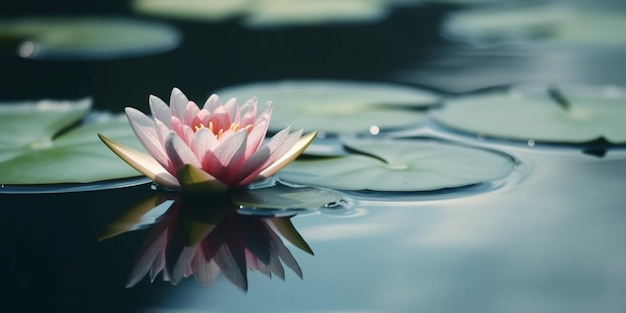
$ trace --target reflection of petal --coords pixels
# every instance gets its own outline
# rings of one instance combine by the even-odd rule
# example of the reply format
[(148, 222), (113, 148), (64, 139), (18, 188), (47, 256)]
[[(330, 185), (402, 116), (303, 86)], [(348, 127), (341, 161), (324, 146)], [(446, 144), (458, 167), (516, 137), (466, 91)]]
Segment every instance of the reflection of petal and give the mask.
[[(207, 254), (207, 259), (213, 259), (222, 272), (225, 278), (226, 278), (243, 291), (247, 291), (248, 286), (247, 277), (247, 272), (244, 253), (242, 247), (231, 241), (229, 242), (218, 242), (217, 238), (211, 235), (211, 240), (207, 240), (209, 249), (214, 249), (214, 254), (211, 256)], [(219, 230), (222, 232), (225, 230), (221, 229)]]
[(270, 219), (271, 223), (281, 234), (286, 239), (295, 246), (308, 253), (312, 255), (314, 254), (312, 250), (301, 235), (297, 231), (291, 222), (289, 217), (277, 217)]
[(240, 232), (241, 239), (246, 247), (258, 260), (264, 264), (269, 264), (271, 253), (270, 248), (270, 244), (267, 240), (267, 231), (261, 223), (254, 223), (254, 220), (246, 219), (241, 219)]
[(118, 235), (133, 229), (132, 228), (136, 225), (141, 223), (144, 215), (167, 200), (167, 199), (157, 194), (142, 201), (137, 204), (130, 209), (126, 211), (121, 215), (117, 217), (114, 221), (107, 224), (98, 238), (98, 242)]
[(170, 223), (166, 222), (172, 220), (173, 211), (168, 211), (165, 216), (163, 216), (159, 223), (154, 226), (143, 243), (139, 251), (139, 256), (135, 262), (135, 264), (128, 281), (126, 287), (132, 287), (137, 283), (150, 271), (151, 281), (153, 281), (155, 276), (163, 269), (164, 264), (159, 263), (162, 254), (168, 244)]
[(216, 263), (212, 260), (208, 261), (204, 259), (204, 245), (199, 243), (198, 252), (194, 258), (192, 262), (192, 268), (196, 281), (202, 286), (208, 286), (212, 284), (220, 273), (220, 270)]
[[(302, 271), (296, 260), (291, 253), (285, 246), (279, 237), (273, 232), (269, 230), (268, 234), (270, 237), (270, 242), (272, 250), (272, 255), (278, 256), (281, 260), (301, 278), (303, 277)], [(280, 278), (284, 278), (284, 276)]]
[(165, 256), (171, 256), (176, 259), (166, 259), (166, 262), (173, 266), (167, 270), (170, 275), (170, 280), (173, 285), (178, 284), (182, 278), (189, 276), (188, 271), (192, 266), (192, 263), (198, 251), (198, 245), (188, 247), (190, 246), (182, 246), (182, 250), (178, 251), (177, 255), (175, 256), (173, 251), (168, 250), (168, 254)]
[(150, 231), (140, 249), (126, 287), (132, 287), (149, 273), (151, 282), (161, 272), (164, 281), (170, 281), (174, 286), (184, 278), (193, 275), (198, 283), (203, 286), (208, 286), (214, 282), (220, 271), (226, 279), (243, 291), (248, 289), (247, 271), (257, 271), (271, 278), (274, 275), (284, 280), (285, 276), (284, 264), (302, 278), (302, 270), (279, 236), (275, 232), (275, 228), (281, 228), (297, 242), (299, 237), (288, 218), (279, 218), (269, 219), (240, 215), (235, 212), (237, 207), (227, 196), (195, 197), (178, 198)]

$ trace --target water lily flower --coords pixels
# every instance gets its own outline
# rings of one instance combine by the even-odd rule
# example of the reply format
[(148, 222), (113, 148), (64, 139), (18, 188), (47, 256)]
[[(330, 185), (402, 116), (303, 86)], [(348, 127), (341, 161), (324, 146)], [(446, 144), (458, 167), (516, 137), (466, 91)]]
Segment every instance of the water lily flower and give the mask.
[(265, 144), (263, 143), (269, 124), (272, 108), (270, 101), (257, 110), (257, 98), (251, 98), (240, 107), (234, 97), (223, 104), (217, 95), (210, 96), (202, 108), (187, 98), (179, 89), (173, 88), (169, 106), (156, 96), (150, 96), (149, 101), (152, 118), (133, 108), (126, 108), (126, 114), (132, 128), (149, 155), (113, 141), (100, 134), (100, 138), (109, 148), (130, 165), (159, 184), (167, 188), (193, 192), (222, 192), (234, 188), (246, 186), (256, 180), (269, 177), (287, 165), (301, 154), (316, 136), (316, 132), (302, 136), (302, 130), (290, 133), (290, 127), (286, 128), (277, 133)]

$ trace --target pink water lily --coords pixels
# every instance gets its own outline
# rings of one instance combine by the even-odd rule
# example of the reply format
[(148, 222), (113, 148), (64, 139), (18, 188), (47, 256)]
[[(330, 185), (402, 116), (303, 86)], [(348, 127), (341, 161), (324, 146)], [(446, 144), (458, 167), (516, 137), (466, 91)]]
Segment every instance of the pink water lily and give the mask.
[(170, 106), (156, 96), (150, 96), (149, 101), (152, 118), (133, 108), (126, 108), (126, 114), (132, 128), (149, 155), (112, 141), (99, 133), (101, 140), (121, 158), (136, 169), (162, 186), (194, 192), (219, 192), (248, 185), (256, 180), (271, 176), (287, 165), (302, 153), (315, 137), (315, 132), (302, 136), (302, 130), (290, 133), (290, 127), (277, 132), (265, 145), (263, 143), (269, 124), (272, 109), (271, 102), (266, 103), (257, 111), (257, 98), (251, 98), (240, 107), (234, 97), (223, 104), (217, 95), (210, 96), (201, 109), (178, 89), (174, 88), (171, 93)]

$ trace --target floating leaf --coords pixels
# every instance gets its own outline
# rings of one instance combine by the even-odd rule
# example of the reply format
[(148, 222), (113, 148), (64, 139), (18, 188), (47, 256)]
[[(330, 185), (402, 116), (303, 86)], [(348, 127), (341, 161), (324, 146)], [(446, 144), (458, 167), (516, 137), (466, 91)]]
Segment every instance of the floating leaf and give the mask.
[(65, 18), (55, 17), (33, 17), (0, 21), (0, 36), (19, 38), (25, 41), (19, 46), (19, 53), (21, 57), (41, 59), (107, 59), (143, 55), (162, 52), (173, 49), (180, 44), (180, 35), (178, 31), (167, 25), (130, 19), (114, 18), (86, 17)]
[(267, 27), (289, 25), (306, 25), (330, 23), (363, 22), (374, 22), (385, 18), (388, 14), (386, 7), (377, 1), (347, 0), (266, 0), (260, 2), (264, 4), (259, 7), (243, 21), (245, 25), (251, 27)]
[(155, 0), (135, 0), (132, 5), (136, 11), (144, 14), (175, 18), (194, 20), (217, 22), (237, 17), (242, 17), (243, 24), (249, 27), (258, 28), (281, 26), (317, 25), (329, 23), (374, 22), (381, 20), (387, 16), (392, 5), (401, 4), (411, 4), (419, 2), (414, 0), (370, 0), (366, 1), (358, 0), (237, 0), (233, 1), (211, 0), (185, 0), (181, 1)]
[(601, 88), (567, 88), (559, 87), (560, 93), (567, 99), (569, 106), (565, 111), (549, 94), (545, 88), (504, 91), (465, 96), (449, 100), (445, 108), (435, 116), (437, 121), (446, 126), (460, 131), (509, 139), (526, 140), (559, 143), (586, 143), (602, 137), (613, 144), (626, 143), (626, 98), (624, 90), (613, 87)]
[(358, 153), (344, 156), (301, 160), (294, 162), (278, 174), (281, 180), (301, 184), (325, 187), (342, 190), (407, 191), (428, 191), (473, 185), (503, 178), (513, 170), (514, 164), (510, 158), (497, 153), (430, 140), (388, 140), (352, 139), (345, 141), (345, 145)]
[(120, 142), (138, 149), (142, 149), (126, 119), (101, 115), (102, 119), (74, 126), (90, 110), (90, 100), (86, 99), (73, 102), (44, 100), (37, 103), (13, 103), (0, 106), (0, 174), (0, 184), (15, 185), (27, 185), (70, 183), (86, 183), (106, 180), (139, 176), (139, 173), (117, 158), (98, 138), (97, 133), (103, 131)]
[(181, 0), (177, 1), (161, 0), (136, 0), (132, 2), (133, 9), (140, 13), (164, 17), (178, 18), (194, 20), (219, 21), (234, 17), (242, 12), (246, 6), (250, 5), (250, 0), (233, 0), (229, 1), (217, 0)]
[(230, 98), (247, 99), (256, 96), (261, 102), (272, 101), (274, 107), (270, 129), (275, 131), (289, 126), (332, 133), (353, 132), (372, 132), (374, 127), (377, 130), (414, 126), (424, 119), (424, 114), (418, 110), (434, 105), (439, 101), (439, 96), (431, 92), (414, 88), (385, 84), (352, 82), (344, 81), (304, 81), (293, 81), (256, 83), (228, 88), (215, 92), (223, 98)]
[(451, 14), (445, 23), (444, 28), (445, 33), (452, 37), (482, 43), (496, 43), (526, 40), (535, 40), (556, 42), (579, 43), (608, 46), (626, 44), (626, 34), (614, 30), (626, 28), (626, 14), (619, 10), (568, 3), (535, 3), (529, 4), (520, 4), (462, 11)]
[(236, 204), (246, 207), (258, 209), (313, 209), (325, 207), (329, 204), (336, 204), (342, 202), (341, 196), (335, 192), (328, 190), (311, 187), (291, 187), (280, 184), (271, 187), (236, 191), (231, 194), (231, 197)]

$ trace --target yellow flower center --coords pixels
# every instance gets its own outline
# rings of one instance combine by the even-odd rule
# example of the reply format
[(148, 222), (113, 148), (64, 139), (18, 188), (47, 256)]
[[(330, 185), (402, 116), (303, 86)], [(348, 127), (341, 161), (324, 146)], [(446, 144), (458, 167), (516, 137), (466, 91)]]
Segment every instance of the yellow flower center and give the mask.
[[(223, 134), (225, 130), (220, 128), (219, 130), (215, 128), (213, 123), (211, 122), (210, 121), (208, 127), (203, 124), (198, 125), (200, 126), (195, 126), (195, 132), (202, 128), (207, 128), (219, 139)], [(241, 126), (237, 123), (232, 123), (226, 130), (231, 129), (229, 130), (236, 131), (237, 131), (242, 128)], [(248, 125), (244, 127), (243, 127), (248, 133), (252, 127), (252, 125)]]

